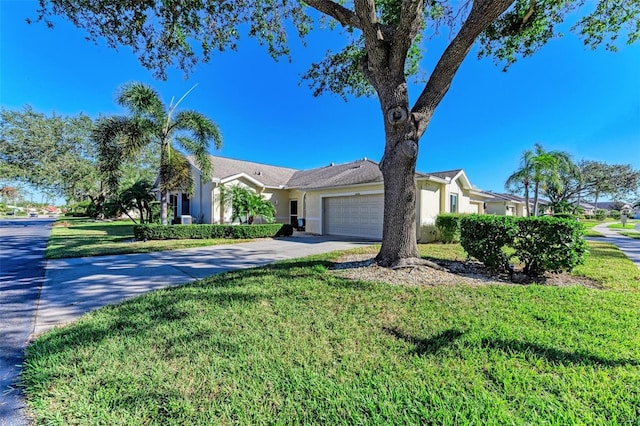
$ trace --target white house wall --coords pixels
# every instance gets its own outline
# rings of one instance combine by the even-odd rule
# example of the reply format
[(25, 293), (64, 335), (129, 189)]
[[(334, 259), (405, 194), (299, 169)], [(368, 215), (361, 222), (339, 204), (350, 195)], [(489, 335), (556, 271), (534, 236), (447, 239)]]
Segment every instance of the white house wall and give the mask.
[(440, 183), (420, 181), (417, 185), (417, 202), (416, 221), (417, 241), (422, 243), (427, 242), (434, 241), (436, 236), (435, 225), (436, 218), (441, 211), (441, 199), (446, 191), (444, 189), (444, 185)]
[(506, 203), (504, 202), (488, 202), (487, 205), (486, 213), (489, 214), (502, 215), (506, 215)]
[(212, 194), (213, 184), (210, 180), (203, 183), (200, 178), (200, 173), (192, 167), (194, 179), (194, 191), (190, 199), (190, 214), (193, 218), (194, 223), (212, 223)]

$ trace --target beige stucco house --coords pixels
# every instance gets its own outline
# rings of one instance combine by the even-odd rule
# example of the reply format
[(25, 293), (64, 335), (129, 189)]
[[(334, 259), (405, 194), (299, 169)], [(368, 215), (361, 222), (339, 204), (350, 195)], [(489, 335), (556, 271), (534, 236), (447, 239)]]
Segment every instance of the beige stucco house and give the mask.
[[(383, 178), (377, 163), (365, 158), (345, 164), (333, 164), (309, 170), (299, 170), (221, 157), (212, 155), (213, 177), (203, 180), (197, 167), (192, 165), (196, 186), (192, 196), (188, 197), (183, 194), (172, 194), (170, 198), (175, 217), (191, 216), (196, 223), (230, 223), (232, 217), (230, 203), (225, 201), (223, 195), (225, 186), (241, 185), (256, 191), (276, 207), (276, 222), (298, 225), (298, 219), (304, 219), (306, 231), (314, 234), (352, 236), (379, 240), (382, 236), (383, 208)], [(486, 195), (472, 186), (462, 169), (435, 173), (416, 173), (417, 202), (416, 207), (417, 236), (420, 241), (427, 241), (433, 237), (435, 219), (438, 214), (448, 212), (471, 213), (483, 213)]]
[[(506, 193), (501, 193), (485, 192), (485, 214), (491, 214), (513, 216), (526, 216), (526, 202), (525, 198), (517, 195)], [(549, 206), (549, 201), (542, 199), (538, 200), (540, 214), (552, 214), (551, 210)], [(533, 198), (529, 198), (529, 203), (530, 211), (533, 211)]]

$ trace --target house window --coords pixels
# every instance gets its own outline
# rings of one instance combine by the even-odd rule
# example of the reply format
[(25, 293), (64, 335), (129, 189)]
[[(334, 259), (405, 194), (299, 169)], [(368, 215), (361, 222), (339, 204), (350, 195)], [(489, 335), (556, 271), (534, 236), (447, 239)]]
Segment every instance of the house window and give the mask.
[(190, 213), (190, 202), (189, 197), (185, 194), (183, 192), (182, 196), (181, 211), (181, 215), (189, 215)]
[(458, 211), (458, 194), (450, 194), (450, 213), (457, 213)]
[(290, 200), (290, 224), (294, 226), (294, 227), (297, 226), (298, 212), (298, 201), (296, 200)]

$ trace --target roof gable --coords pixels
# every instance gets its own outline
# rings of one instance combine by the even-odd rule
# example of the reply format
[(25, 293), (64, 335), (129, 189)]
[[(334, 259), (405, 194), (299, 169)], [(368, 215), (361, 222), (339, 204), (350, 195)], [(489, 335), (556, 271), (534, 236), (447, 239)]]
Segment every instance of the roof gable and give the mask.
[(290, 188), (303, 189), (316, 189), (326, 187), (341, 186), (383, 182), (383, 177), (377, 163), (367, 159), (363, 159), (352, 162), (338, 165), (331, 164), (323, 167), (295, 172), (286, 186)]
[[(220, 181), (231, 180), (236, 177), (243, 176), (257, 184), (267, 187), (284, 187), (297, 170), (294, 169), (282, 167), (216, 156), (210, 156), (212, 167), (212, 177)], [(189, 157), (189, 161), (193, 164), (193, 159)]]

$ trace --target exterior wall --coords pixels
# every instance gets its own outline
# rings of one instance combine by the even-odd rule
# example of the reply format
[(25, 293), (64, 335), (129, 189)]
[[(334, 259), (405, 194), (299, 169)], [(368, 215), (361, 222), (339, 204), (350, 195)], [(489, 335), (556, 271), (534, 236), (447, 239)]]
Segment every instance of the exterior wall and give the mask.
[[(194, 171), (194, 191), (192, 195), (189, 199), (190, 203), (190, 214), (193, 219), (193, 223), (211, 223), (212, 211), (212, 191), (215, 185), (210, 181), (202, 183), (200, 179), (200, 172)], [(178, 194), (179, 203), (181, 204), (181, 194)], [(192, 170), (195, 170), (193, 167), (192, 165)]]
[(417, 203), (416, 220), (417, 238), (418, 242), (423, 243), (434, 241), (437, 235), (435, 225), (435, 220), (437, 216), (443, 210), (441, 202), (445, 192), (444, 185), (432, 182), (420, 181), (417, 186)]
[(487, 207), (486, 212), (487, 214), (506, 215), (506, 202), (488, 202), (486, 203)]
[(478, 200), (470, 199), (470, 202), (469, 209), (468, 213), (475, 214), (483, 214), (484, 212), (484, 202), (480, 200)]
[(302, 205), (303, 210), (302, 214), (306, 221), (306, 232), (323, 235), (323, 223), (322, 218), (323, 198), (338, 196), (349, 196), (361, 194), (383, 194), (383, 186), (380, 182), (379, 184), (368, 185), (336, 188), (310, 191), (306, 192), (306, 203), (302, 203), (302, 197), (298, 198), (299, 212)]

